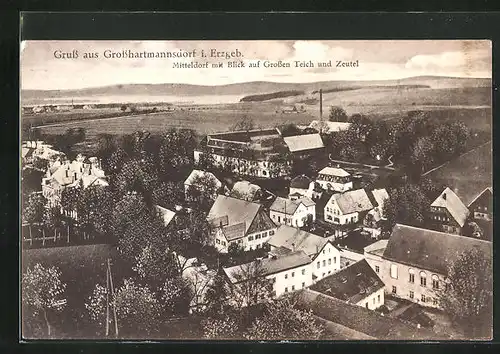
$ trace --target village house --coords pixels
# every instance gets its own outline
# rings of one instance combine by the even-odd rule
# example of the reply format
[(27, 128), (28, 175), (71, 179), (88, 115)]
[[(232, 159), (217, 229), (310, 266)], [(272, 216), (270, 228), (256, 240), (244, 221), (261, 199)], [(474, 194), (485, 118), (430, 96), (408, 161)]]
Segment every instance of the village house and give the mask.
[(277, 227), (260, 204), (230, 197), (222, 195), (219, 195), (210, 210), (207, 219), (212, 227), (213, 241), (214, 245), (219, 252), (227, 253), (231, 244), (239, 245), (244, 251), (261, 248), (266, 241), (275, 233)]
[(431, 230), (396, 224), (387, 243), (381, 240), (365, 249), (365, 258), (384, 283), (386, 293), (404, 299), (430, 307), (440, 307), (438, 298), (440, 291), (446, 291), (447, 283), (447, 272), (450, 266), (460, 257), (463, 252), (476, 248), (484, 252), (486, 257), (492, 257), (492, 242)]
[(344, 236), (347, 231), (355, 227), (358, 222), (363, 220), (368, 212), (374, 208), (374, 207), (367, 193), (364, 189), (359, 189), (357, 190), (350, 190), (344, 193), (333, 194), (330, 198), (324, 209), (324, 217), (325, 221), (337, 226), (333, 236), (340, 237)]
[(467, 206), (470, 212), (474, 219), (480, 219), (488, 221), (492, 221), (493, 217), (493, 191), (492, 187), (487, 187), (472, 200)]
[(290, 182), (289, 193), (289, 197), (297, 197), (304, 196), (309, 198), (313, 200), (317, 200), (320, 199), (323, 191), (320, 185), (316, 182), (310, 178), (305, 175), (300, 175), (293, 178)]
[[(279, 256), (272, 256), (265, 258), (255, 260), (249, 263), (225, 268), (223, 270), (231, 287), (240, 289), (232, 292), (236, 296), (245, 292), (244, 287), (251, 287), (256, 298), (252, 299), (255, 302), (268, 300), (268, 297), (273, 298), (305, 288), (312, 284), (312, 279), (310, 267), (311, 260), (302, 250)], [(248, 282), (254, 282), (255, 284), (248, 285)], [(241, 302), (242, 299), (232, 299)]]
[(242, 180), (244, 181), (239, 181), (235, 183), (229, 194), (232, 197), (249, 201), (254, 201), (259, 200), (262, 196), (262, 190), (260, 186), (253, 184), (248, 181)]
[(367, 193), (370, 198), (374, 208), (367, 213), (363, 221), (363, 229), (371, 233), (372, 238), (377, 238), (380, 236), (382, 223), (386, 218), (383, 211), (385, 202), (389, 199), (389, 195), (386, 189), (375, 189)]
[(86, 188), (92, 185), (109, 186), (104, 172), (101, 168), (99, 160), (95, 157), (87, 158), (80, 153), (73, 162), (58, 160), (47, 169), (46, 174), (42, 179), (41, 185), (42, 189), (42, 194), (47, 198), (49, 205), (54, 206), (59, 205), (62, 191), (68, 187), (81, 187)]
[(270, 208), (270, 218), (277, 224), (283, 224), (296, 227), (302, 227), (311, 223), (316, 220), (315, 202), (307, 197), (302, 197), (295, 199), (277, 197)]
[(46, 143), (40, 140), (30, 140), (22, 142), (22, 150), (26, 149), (33, 152), (30, 153), (32, 161), (36, 159), (43, 159), (48, 161), (52, 161), (64, 156), (64, 153), (61, 152), (54, 149), (52, 145)]
[(310, 289), (338, 299), (346, 302), (346, 303), (364, 307), (371, 310), (375, 310), (384, 304), (384, 292), (385, 286), (380, 278), (369, 265), (366, 260), (363, 259), (341, 270), (334, 274), (328, 276), (311, 286)]
[(336, 122), (321, 120), (322, 121), (317, 120), (313, 120), (308, 127), (314, 129), (323, 134), (330, 134), (335, 133), (341, 131), (348, 130), (351, 124), (352, 123), (342, 122)]
[(316, 181), (324, 190), (339, 192), (344, 192), (353, 189), (353, 183), (352, 178), (350, 173), (341, 168), (337, 167), (324, 167), (318, 174)]
[(315, 282), (330, 274), (334, 273), (340, 269), (340, 251), (327, 239), (296, 228), (285, 225), (280, 225), (276, 231), (275, 235), (270, 238), (267, 243), (270, 247), (270, 254), (278, 256), (297, 251), (304, 251), (310, 257), (311, 263), (311, 270), (312, 282)]
[(430, 207), (430, 217), (434, 222), (443, 232), (454, 233), (460, 235), (463, 227), (467, 219), (469, 212), (467, 208), (456, 194), (451, 189), (447, 187), (432, 203)]
[(176, 214), (174, 211), (170, 210), (159, 205), (155, 205), (155, 209), (159, 217), (163, 220), (165, 228), (166, 227), (175, 219)]
[(215, 199), (219, 192), (222, 187), (222, 183), (216, 177), (213, 173), (194, 169), (186, 179), (184, 183), (185, 196), (186, 200), (189, 200), (193, 189), (202, 192), (206, 186), (204, 186), (199, 182), (204, 181), (210, 183), (213, 188), (213, 198)]
[(216, 165), (225, 168), (229, 168), (231, 171), (240, 175), (246, 175), (267, 178), (273, 178), (281, 176), (286, 176), (290, 173), (288, 167), (290, 162), (282, 159), (281, 157), (284, 153), (288, 152), (288, 148), (277, 129), (266, 129), (264, 130), (257, 130), (217, 133), (208, 135), (194, 152), (194, 159), (197, 164), (203, 154), (207, 154), (212, 157)]

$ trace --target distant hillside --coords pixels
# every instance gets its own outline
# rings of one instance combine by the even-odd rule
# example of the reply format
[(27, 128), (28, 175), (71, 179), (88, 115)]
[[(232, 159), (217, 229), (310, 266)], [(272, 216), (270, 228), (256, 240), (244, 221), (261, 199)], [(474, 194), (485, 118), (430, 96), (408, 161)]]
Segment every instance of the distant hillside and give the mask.
[(337, 89), (357, 88), (371, 86), (380, 86), (423, 85), (435, 88), (491, 87), (491, 79), (475, 78), (465, 78), (430, 76), (421, 76), (395, 80), (359, 81), (328, 81), (308, 83), (282, 83), (261, 81), (212, 86), (181, 84), (134, 84), (118, 85), (71, 90), (22, 90), (22, 100), (61, 98), (73, 97), (72, 98), (95, 96), (125, 96), (140, 95), (161, 96), (165, 95), (180, 96), (225, 95), (247, 95), (260, 94), (264, 92), (295, 91), (294, 90), (309, 92), (317, 91), (321, 88), (332, 90)]
[(269, 100), (294, 96), (304, 95), (306, 93), (303, 91), (293, 90), (291, 91), (281, 91), (270, 93), (254, 95), (246, 96), (240, 99), (240, 103), (241, 102), (266, 101)]

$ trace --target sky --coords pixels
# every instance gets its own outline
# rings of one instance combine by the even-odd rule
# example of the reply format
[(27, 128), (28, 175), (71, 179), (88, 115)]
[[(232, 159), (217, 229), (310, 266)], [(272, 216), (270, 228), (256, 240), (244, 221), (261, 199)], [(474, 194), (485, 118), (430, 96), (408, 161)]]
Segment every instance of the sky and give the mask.
[[(122, 84), (140, 84), (179, 83), (205, 85), (218, 85), (254, 81), (293, 82), (310, 82), (336, 80), (375, 80), (396, 79), (424, 75), (491, 78), (491, 41), (442, 40), (386, 41), (350, 41), (25, 41), (21, 42), (20, 76), (22, 89), (57, 90), (74, 89)], [(178, 59), (112, 59), (103, 57), (105, 49), (117, 52), (129, 49), (133, 51), (197, 51), (197, 57)], [(211, 68), (211, 64), (221, 60), (216, 58), (200, 58), (201, 49), (210, 52), (210, 49), (231, 52), (237, 49), (242, 53), (242, 61), (246, 64), (246, 68)], [(173, 68), (173, 62), (188, 63), (192, 61), (201, 63), (208, 61), (209, 69), (189, 69)], [(359, 67), (338, 67), (318, 68), (315, 63), (329, 61), (334, 65), (339, 61), (358, 61)], [(292, 63), (292, 68), (264, 68), (262, 64), (266, 60), (274, 62), (280, 61)], [(55, 57), (55, 51), (70, 52), (77, 50), (80, 56), (76, 59), (59, 59)], [(295, 68), (292, 62), (296, 60), (312, 61), (316, 65), (312, 68)], [(99, 59), (83, 59), (83, 53), (99, 53)], [(248, 68), (248, 63), (261, 60), (260, 68)]]

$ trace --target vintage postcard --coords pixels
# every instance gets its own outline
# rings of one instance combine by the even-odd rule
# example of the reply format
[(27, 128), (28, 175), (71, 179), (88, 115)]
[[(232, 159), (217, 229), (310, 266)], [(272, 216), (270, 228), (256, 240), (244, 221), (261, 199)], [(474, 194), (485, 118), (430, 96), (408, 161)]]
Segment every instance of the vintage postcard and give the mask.
[(414, 40), (144, 41), (27, 41), (21, 42), (20, 73), (21, 85), (22, 265), (21, 269), (22, 335), (23, 339), (252, 340), (491, 340), (493, 327), (492, 246), (492, 43), (486, 40)]

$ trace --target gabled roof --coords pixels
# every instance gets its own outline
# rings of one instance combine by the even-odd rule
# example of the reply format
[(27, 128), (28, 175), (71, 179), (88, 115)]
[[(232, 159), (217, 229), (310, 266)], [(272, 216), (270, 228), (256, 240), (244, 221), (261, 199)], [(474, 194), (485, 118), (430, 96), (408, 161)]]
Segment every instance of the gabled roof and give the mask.
[(338, 272), (324, 278), (311, 286), (312, 290), (331, 296), (349, 303), (356, 304), (377, 291), (384, 288), (384, 284), (365, 259), (363, 259), (343, 269)]
[(164, 225), (167, 226), (172, 220), (175, 216), (176, 214), (175, 212), (161, 206), (157, 205), (155, 205), (155, 208), (161, 216), (164, 222)]
[(187, 178), (184, 182), (184, 184), (188, 185), (192, 185), (198, 178), (202, 178), (206, 177), (214, 180), (217, 186), (219, 187), (222, 185), (220, 181), (216, 178), (214, 174), (210, 172), (198, 170), (194, 169)]
[(378, 255), (382, 255), (384, 252), (387, 246), (388, 242), (388, 240), (384, 239), (376, 241), (376, 242), (365, 247), (364, 248), (364, 252), (366, 253), (370, 253)]
[(283, 138), (286, 144), (291, 152), (296, 152), (315, 149), (324, 148), (324, 144), (319, 134), (304, 134), (306, 135), (301, 135), (286, 137)]
[(350, 173), (341, 168), (328, 167), (326, 167), (321, 170), (318, 174), (333, 176), (341, 177), (345, 177), (350, 176)]
[(271, 206), (270, 210), (291, 215), (293, 215), (299, 206), (303, 203), (307, 208), (316, 204), (309, 198), (304, 196), (295, 200), (290, 199), (281, 197), (277, 197)]
[(303, 174), (293, 178), (290, 183), (290, 188), (305, 189), (309, 189), (310, 183), (313, 181), (309, 177)]
[(447, 274), (448, 267), (459, 258), (462, 253), (471, 249), (477, 248), (484, 252), (486, 257), (492, 257), (492, 243), (487, 241), (479, 240), (474, 238), (461, 236), (399, 224), (396, 224), (394, 227), (383, 255), (383, 258), (396, 262), (414, 266), (423, 269), (436, 272), (443, 275)]
[(345, 122), (340, 122), (322, 121), (314, 120), (310, 123), (309, 127), (318, 130), (322, 130), (323, 133), (329, 133), (336, 132), (344, 130), (346, 130), (350, 127), (351, 123)]
[(329, 203), (335, 201), (343, 214), (351, 214), (349, 213), (368, 211), (374, 208), (365, 190), (363, 189), (359, 189), (357, 190), (352, 190), (342, 193), (338, 193), (331, 196)]
[[(282, 256), (265, 258), (261, 260), (255, 260), (255, 261), (223, 269), (228, 278), (233, 284), (245, 281), (245, 276), (249, 278), (256, 275), (263, 276), (267, 276), (306, 265), (310, 263), (311, 259), (302, 251), (295, 251)], [(253, 274), (254, 272), (259, 274)]]
[(268, 244), (274, 247), (281, 248), (285, 248), (291, 251), (297, 251), (302, 250), (309, 256), (313, 256), (319, 252), (329, 241), (325, 238), (310, 233), (287, 225), (280, 225), (273, 236), (268, 240)]
[(386, 189), (384, 188), (380, 189), (374, 189), (371, 193), (373, 196), (377, 204), (380, 208), (383, 208), (384, 203), (388, 198), (389, 200), (389, 195)]
[[(207, 219), (213, 226), (218, 227), (222, 224), (222, 226), (228, 240), (243, 237), (249, 231), (258, 215), (260, 219), (260, 214), (266, 214), (261, 211), (261, 205), (257, 203), (247, 201), (221, 195), (218, 196), (209, 212)], [(274, 225), (267, 215), (266, 215), (272, 225)]]
[(481, 191), (475, 198), (470, 201), (467, 205), (468, 208), (471, 207), (472, 204), (482, 197), (485, 193), (489, 192), (489, 193), (493, 194), (493, 188), (490, 186)]
[(257, 192), (261, 190), (261, 187), (257, 185), (251, 183), (247, 181), (239, 181), (234, 184), (234, 185), (231, 191), (231, 193), (235, 192), (245, 197), (250, 200), (254, 198)]
[(22, 147), (21, 152), (21, 157), (24, 158), (30, 158), (33, 154), (35, 150), (34, 148), (26, 147)]
[(442, 207), (446, 209), (461, 227), (464, 225), (469, 212), (467, 208), (460, 199), (451, 189), (447, 187), (434, 201), (431, 205), (433, 207)]

